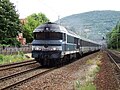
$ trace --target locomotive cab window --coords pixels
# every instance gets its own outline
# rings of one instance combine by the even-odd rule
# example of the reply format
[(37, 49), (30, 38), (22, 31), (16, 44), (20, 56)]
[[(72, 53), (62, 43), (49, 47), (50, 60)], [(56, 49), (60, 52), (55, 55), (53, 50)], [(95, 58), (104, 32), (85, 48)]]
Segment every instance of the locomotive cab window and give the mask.
[(34, 33), (34, 38), (38, 40), (62, 40), (62, 33), (56, 32), (40, 32), (38, 33)]
[(66, 34), (64, 32), (63, 37), (63, 41), (66, 41)]

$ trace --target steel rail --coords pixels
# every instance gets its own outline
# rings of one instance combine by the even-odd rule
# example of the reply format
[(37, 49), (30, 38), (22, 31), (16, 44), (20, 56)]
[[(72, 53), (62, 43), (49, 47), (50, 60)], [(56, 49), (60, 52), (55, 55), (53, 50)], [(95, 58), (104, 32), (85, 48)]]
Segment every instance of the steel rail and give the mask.
[(13, 65), (20, 64), (28, 62), (36, 61), (34, 60), (27, 60), (25, 61), (19, 62), (7, 64), (0, 65), (0, 68)]
[(30, 62), (18, 63), (20, 64), (16, 63), (18, 64), (8, 65), (7, 66), (5, 65), (4, 67), (0, 68), (0, 72), (1, 71), (13, 68), (19, 67), (32, 64), (38, 63), (35, 61), (28, 61)]
[(119, 57), (110, 51), (107, 52), (109, 53), (107, 53), (109, 57), (113, 62), (119, 70), (120, 72), (120, 67), (115, 60), (113, 56), (110, 55), (110, 53), (119, 58)]
[(18, 75), (24, 74), (30, 72), (39, 68), (40, 67), (35, 67), (37, 68), (27, 69), (26, 70), (15, 73), (14, 73), (10, 75), (5, 76), (0, 78), (0, 82), (2, 82), (2, 81), (10, 79), (15, 77), (16, 76), (20, 76)]
[(15, 87), (23, 84), (32, 80), (33, 79), (46, 74), (54, 70), (56, 68), (51, 68), (51, 69), (44, 71), (32, 76), (25, 79), (17, 82), (8, 86), (7, 86), (3, 88), (1, 88), (1, 90), (5, 90), (9, 89), (13, 90), (11, 89), (15, 89)]
[(113, 57), (109, 54), (108, 55), (110, 58), (118, 68), (120, 71), (120, 66), (116, 63)]

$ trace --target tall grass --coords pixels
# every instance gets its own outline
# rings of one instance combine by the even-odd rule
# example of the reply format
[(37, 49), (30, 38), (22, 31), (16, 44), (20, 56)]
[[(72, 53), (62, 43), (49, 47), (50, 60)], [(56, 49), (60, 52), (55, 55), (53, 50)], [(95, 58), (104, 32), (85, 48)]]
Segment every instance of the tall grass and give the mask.
[(76, 85), (74, 89), (77, 90), (96, 90), (96, 86), (91, 82), (89, 82), (89, 81), (84, 84), (85, 85), (79, 84), (81, 83), (77, 81), (75, 85)]
[(86, 63), (86, 65), (89, 65), (89, 68), (85, 70), (88, 71), (83, 73), (86, 73), (86, 75), (82, 77), (85, 77), (81, 79), (83, 80), (77, 80), (74, 85), (74, 90), (96, 90), (96, 87), (93, 83), (94, 79), (96, 75), (100, 70), (100, 67), (98, 67), (102, 64), (101, 63), (100, 59), (102, 58), (101, 53), (99, 56), (98, 54), (95, 58), (87, 60)]
[(24, 54), (23, 52), (18, 52), (18, 54), (14, 55), (4, 55), (0, 54), (0, 64), (6, 64), (10, 63), (23, 61), (27, 59), (27, 58)]

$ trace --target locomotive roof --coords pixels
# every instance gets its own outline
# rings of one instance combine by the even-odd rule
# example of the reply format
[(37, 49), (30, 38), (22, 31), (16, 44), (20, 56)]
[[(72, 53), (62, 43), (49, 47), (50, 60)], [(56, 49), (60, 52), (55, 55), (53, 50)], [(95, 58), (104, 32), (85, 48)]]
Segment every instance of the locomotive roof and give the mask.
[(60, 25), (59, 25), (56, 23), (47, 22), (47, 23), (40, 25), (32, 32), (56, 32), (67, 33), (69, 35), (76, 37), (78, 37), (78, 35), (71, 31), (66, 29), (66, 28)]
[(46, 23), (41, 25), (36, 28), (33, 32), (59, 32), (66, 33), (67, 31), (64, 27), (59, 25), (55, 23), (48, 22)]

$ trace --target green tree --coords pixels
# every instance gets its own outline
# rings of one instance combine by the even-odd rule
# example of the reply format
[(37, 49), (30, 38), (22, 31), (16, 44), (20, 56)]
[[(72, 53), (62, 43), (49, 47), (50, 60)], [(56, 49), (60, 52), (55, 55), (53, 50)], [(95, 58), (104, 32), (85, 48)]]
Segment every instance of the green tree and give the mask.
[(117, 24), (110, 33), (107, 34), (108, 42), (108, 48), (110, 48), (115, 49), (120, 48), (120, 23), (118, 22)]
[(38, 26), (44, 23), (49, 21), (49, 20), (43, 13), (39, 13), (37, 14), (33, 14), (29, 16), (26, 18), (26, 22), (23, 26), (24, 30), (23, 28), (23, 34), (26, 39), (26, 40), (28, 43), (32, 42), (33, 38), (33, 30)]
[(14, 45), (18, 44), (17, 39), (16, 41), (16, 37), (18, 33), (17, 34), (18, 30), (20, 33), (21, 29), (21, 25), (19, 20), (19, 16), (16, 12), (15, 7), (13, 4), (14, 3), (12, 3), (8, 0), (0, 0), (0, 44), (4, 44), (9, 45), (7, 44)]

